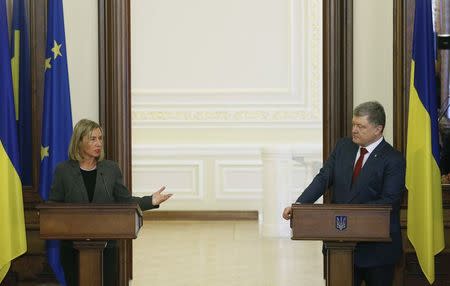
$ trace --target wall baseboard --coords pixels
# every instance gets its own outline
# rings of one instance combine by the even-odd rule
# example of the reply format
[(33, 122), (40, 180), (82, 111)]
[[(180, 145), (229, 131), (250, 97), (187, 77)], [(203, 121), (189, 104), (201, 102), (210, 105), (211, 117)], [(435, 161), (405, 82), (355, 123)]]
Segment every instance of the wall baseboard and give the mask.
[(144, 220), (209, 220), (213, 221), (228, 220), (258, 220), (258, 211), (148, 211), (150, 212), (145, 212), (143, 216)]

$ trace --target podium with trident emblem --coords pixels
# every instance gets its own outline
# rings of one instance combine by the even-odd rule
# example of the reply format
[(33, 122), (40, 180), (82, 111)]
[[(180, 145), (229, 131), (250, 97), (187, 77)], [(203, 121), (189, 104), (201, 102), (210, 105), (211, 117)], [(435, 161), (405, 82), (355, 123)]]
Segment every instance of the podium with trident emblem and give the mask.
[(293, 240), (323, 240), (326, 251), (326, 265), (325, 269), (327, 286), (344, 286), (353, 285), (353, 252), (357, 242), (373, 242), (390, 241), (390, 216), (391, 206), (381, 205), (367, 205), (323, 204), (292, 204), (292, 211), (291, 226)]

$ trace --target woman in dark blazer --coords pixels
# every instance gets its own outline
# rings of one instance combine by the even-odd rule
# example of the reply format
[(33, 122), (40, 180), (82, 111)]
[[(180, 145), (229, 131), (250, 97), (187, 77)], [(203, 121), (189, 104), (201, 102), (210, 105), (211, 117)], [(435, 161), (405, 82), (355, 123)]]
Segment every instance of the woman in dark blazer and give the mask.
[[(61, 163), (56, 167), (51, 189), (49, 200), (55, 202), (78, 203), (116, 203), (137, 202), (143, 211), (155, 208), (172, 196), (172, 194), (163, 194), (165, 186), (150, 196), (138, 197), (132, 197), (127, 189), (123, 184), (123, 178), (121, 170), (115, 162), (104, 159), (102, 128), (94, 121), (82, 119), (75, 125), (69, 148), (69, 160)], [(78, 285), (78, 265), (77, 252), (73, 249), (71, 241), (62, 241), (61, 246), (61, 261), (64, 269), (67, 285)], [(118, 250), (116, 241), (109, 241), (104, 251), (104, 265), (103, 269), (104, 285), (116, 285), (118, 269)]]

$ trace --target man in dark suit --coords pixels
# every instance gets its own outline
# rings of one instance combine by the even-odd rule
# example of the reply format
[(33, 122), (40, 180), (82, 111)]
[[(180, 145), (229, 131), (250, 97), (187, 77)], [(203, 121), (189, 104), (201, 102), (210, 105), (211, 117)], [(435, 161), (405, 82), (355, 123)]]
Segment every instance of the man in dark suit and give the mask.
[[(392, 206), (392, 211), (390, 217), (390, 235), (393, 241), (385, 243), (365, 242), (357, 244), (354, 255), (354, 267), (355, 271), (354, 284), (359, 286), (364, 280), (367, 286), (385, 286), (392, 285), (395, 265), (402, 253), (402, 245), (399, 214), (402, 195), (405, 189), (405, 160), (402, 154), (396, 150), (384, 140), (383, 133), (385, 125), (385, 113), (382, 105), (377, 102), (366, 102), (357, 106), (353, 111), (352, 128), (352, 138), (344, 138), (339, 140), (330, 156), (311, 183), (297, 199), (297, 203), (313, 203), (324, 194), (327, 188), (331, 188), (331, 202), (341, 204), (388, 204)], [(291, 207), (286, 207), (282, 217), (289, 221), (292, 212)]]

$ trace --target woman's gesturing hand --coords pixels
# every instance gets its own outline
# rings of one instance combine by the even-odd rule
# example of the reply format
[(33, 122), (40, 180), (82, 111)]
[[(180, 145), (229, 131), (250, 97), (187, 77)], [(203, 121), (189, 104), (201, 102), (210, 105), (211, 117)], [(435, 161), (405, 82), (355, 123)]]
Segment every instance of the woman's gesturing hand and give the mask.
[(164, 186), (159, 189), (159, 190), (152, 194), (152, 204), (156, 206), (164, 202), (170, 198), (173, 194), (169, 193), (165, 194), (162, 194), (166, 187)]

